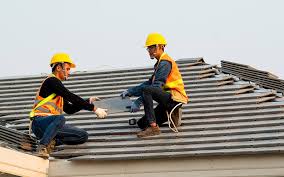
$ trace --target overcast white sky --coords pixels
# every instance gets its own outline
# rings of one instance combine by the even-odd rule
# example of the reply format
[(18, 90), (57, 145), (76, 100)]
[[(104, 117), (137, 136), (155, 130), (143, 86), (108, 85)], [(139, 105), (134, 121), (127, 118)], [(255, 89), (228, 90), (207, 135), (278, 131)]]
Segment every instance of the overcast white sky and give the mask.
[(284, 1), (278, 0), (174, 0), (62, 0), (0, 0), (0, 58), (1, 64), (0, 77), (23, 75), (31, 75), (50, 72), (49, 63), (51, 56), (57, 52), (68, 52), (77, 65), (77, 70), (94, 70), (146, 66), (153, 65), (154, 61), (150, 60), (146, 51), (143, 47), (147, 34), (151, 32), (160, 32), (165, 36), (168, 42), (166, 52), (175, 59), (193, 57), (203, 57), (208, 64), (220, 64), (220, 60), (228, 60), (245, 64), (274, 73), (284, 80)]

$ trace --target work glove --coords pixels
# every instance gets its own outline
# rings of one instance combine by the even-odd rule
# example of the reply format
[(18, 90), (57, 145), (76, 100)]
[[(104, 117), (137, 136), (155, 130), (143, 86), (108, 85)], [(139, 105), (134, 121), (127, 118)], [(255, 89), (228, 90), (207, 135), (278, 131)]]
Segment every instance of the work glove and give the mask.
[(99, 101), (102, 100), (98, 97), (90, 97), (89, 100), (90, 105), (91, 104), (95, 101)]
[(94, 111), (98, 118), (105, 118), (107, 115), (107, 109), (98, 108), (97, 107), (95, 111)]
[(138, 112), (143, 104), (143, 102), (142, 97), (140, 97), (133, 102), (132, 103), (130, 107), (128, 108), (130, 108), (130, 112), (134, 113), (132, 112)]
[(140, 109), (141, 105), (137, 104), (136, 102), (132, 102), (130, 109), (130, 113), (131, 111), (132, 113), (140, 111)]
[(120, 96), (122, 97), (123, 100), (126, 96), (130, 96), (128, 91), (126, 90), (122, 92)]

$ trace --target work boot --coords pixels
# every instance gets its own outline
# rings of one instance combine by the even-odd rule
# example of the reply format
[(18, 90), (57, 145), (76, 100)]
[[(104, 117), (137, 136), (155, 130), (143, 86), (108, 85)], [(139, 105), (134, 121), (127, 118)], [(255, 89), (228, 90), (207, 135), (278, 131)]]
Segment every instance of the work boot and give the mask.
[(159, 135), (161, 133), (160, 129), (158, 125), (157, 125), (154, 127), (151, 126), (149, 127), (144, 130), (137, 133), (137, 137), (141, 138), (151, 136)]
[(22, 143), (21, 143), (20, 147), (25, 150), (28, 151), (32, 151), (32, 145), (29, 143), (24, 142)]
[(47, 159), (49, 158), (49, 155), (46, 145), (38, 145), (36, 153), (37, 156), (42, 158)]
[[(175, 126), (178, 127), (181, 125), (182, 110), (181, 108), (176, 108), (172, 113), (171, 117), (173, 122), (174, 122)], [(171, 123), (171, 127), (173, 127), (172, 123), (170, 122)]]
[(56, 144), (56, 142), (53, 138), (49, 144), (48, 144), (46, 148), (47, 148), (47, 151), (49, 155), (54, 149)]

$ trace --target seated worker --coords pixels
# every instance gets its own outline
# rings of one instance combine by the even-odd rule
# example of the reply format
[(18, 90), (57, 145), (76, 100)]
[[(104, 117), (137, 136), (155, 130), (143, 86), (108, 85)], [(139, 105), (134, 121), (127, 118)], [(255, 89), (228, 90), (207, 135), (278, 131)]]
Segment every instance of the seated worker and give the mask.
[[(128, 89), (121, 94), (122, 98), (124, 98), (127, 96), (135, 96), (140, 97), (132, 103), (130, 111), (135, 112), (139, 111), (141, 106), (144, 104), (144, 110), (145, 114), (142, 118), (138, 120), (137, 124), (143, 130), (137, 133), (137, 137), (145, 137), (152, 136), (160, 134), (160, 126), (168, 119), (166, 111), (172, 110), (177, 104), (182, 103), (188, 103), (188, 98), (184, 89), (183, 81), (177, 65), (175, 61), (167, 55), (164, 51), (167, 43), (165, 39), (161, 34), (156, 33), (152, 33), (147, 36), (145, 47), (146, 47), (151, 59), (156, 59), (157, 61), (154, 66), (154, 70), (153, 74), (148, 81), (146, 81), (139, 85)], [(157, 107), (153, 110), (153, 99), (158, 103)], [(173, 117), (174, 120), (178, 117)]]
[(96, 97), (90, 97), (87, 101), (68, 90), (61, 81), (67, 80), (69, 76), (71, 68), (75, 68), (75, 65), (69, 56), (64, 53), (58, 53), (53, 56), (50, 63), (53, 72), (43, 81), (36, 95), (34, 105), (30, 115), (30, 133), (32, 128), (32, 130), (36, 137), (40, 139), (39, 145), (37, 149), (37, 155), (47, 159), (51, 151), (55, 145), (60, 145), (64, 144), (71, 145), (80, 144), (86, 142), (88, 138), (88, 134), (85, 130), (77, 128), (73, 126), (65, 124), (65, 117), (62, 115), (63, 111), (68, 114), (73, 114), (83, 109), (85, 110), (92, 111), (96, 114), (98, 118), (105, 118), (107, 115), (107, 110), (95, 107), (92, 102), (99, 99)]

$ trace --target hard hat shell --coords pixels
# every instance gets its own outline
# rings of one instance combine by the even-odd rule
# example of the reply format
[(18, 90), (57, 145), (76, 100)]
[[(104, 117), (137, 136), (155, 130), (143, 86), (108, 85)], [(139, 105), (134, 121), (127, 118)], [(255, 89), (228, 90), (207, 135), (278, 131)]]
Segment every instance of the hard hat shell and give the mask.
[(167, 43), (165, 37), (158, 33), (150, 33), (147, 38), (145, 43), (145, 47), (147, 47), (153, 45), (162, 44), (166, 45)]
[(54, 54), (50, 62), (50, 66), (51, 66), (56, 63), (70, 63), (71, 67), (71, 68), (75, 68), (76, 66), (68, 54), (64, 53), (57, 53), (55, 54)]

